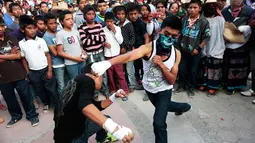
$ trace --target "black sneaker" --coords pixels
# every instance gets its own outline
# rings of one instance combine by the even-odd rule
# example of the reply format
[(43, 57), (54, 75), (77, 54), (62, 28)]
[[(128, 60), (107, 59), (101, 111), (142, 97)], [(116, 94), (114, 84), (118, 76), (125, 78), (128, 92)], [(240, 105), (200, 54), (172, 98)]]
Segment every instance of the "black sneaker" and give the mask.
[(175, 112), (175, 115), (178, 116), (179, 116), (188, 111), (191, 109), (191, 105), (186, 103), (187, 104), (186, 108), (185, 108), (180, 112)]
[(143, 86), (142, 85), (138, 85), (133, 88), (136, 90), (144, 90)]
[(175, 93), (179, 93), (185, 91), (186, 90), (184, 86), (180, 85), (178, 85), (175, 91)]
[(143, 98), (143, 101), (149, 101), (149, 98), (146, 92)]
[(195, 94), (194, 93), (194, 89), (192, 88), (188, 88), (187, 91), (188, 96), (194, 96)]
[(34, 117), (36, 118), (32, 118), (31, 121), (30, 119), (32, 127), (34, 127), (38, 125), (39, 124), (39, 120), (38, 117)]
[(235, 94), (235, 90), (227, 90), (226, 93), (228, 95), (234, 95)]
[(7, 123), (6, 127), (9, 128), (11, 128), (14, 124), (18, 122), (20, 119), (12, 119)]

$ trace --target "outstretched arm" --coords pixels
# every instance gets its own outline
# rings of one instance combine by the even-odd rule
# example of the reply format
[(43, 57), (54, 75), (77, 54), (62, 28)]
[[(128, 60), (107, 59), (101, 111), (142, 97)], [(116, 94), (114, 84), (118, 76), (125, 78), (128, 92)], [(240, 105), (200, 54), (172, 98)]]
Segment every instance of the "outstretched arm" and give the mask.
[(151, 44), (153, 43), (150, 43), (146, 45), (143, 45), (140, 47), (130, 52), (116, 57), (109, 60), (109, 61), (111, 64), (112, 65), (127, 63), (127, 62), (136, 60), (137, 59), (141, 59), (139, 58), (150, 56), (150, 54), (152, 50)]
[(94, 72), (99, 75), (103, 75), (107, 69), (111, 67), (113, 65), (126, 63), (130, 61), (133, 61), (140, 58), (145, 57), (149, 57), (151, 53), (152, 49), (152, 43), (149, 43), (149, 44), (141, 46), (141, 47), (130, 52), (116, 57), (111, 59), (108, 61), (104, 61), (92, 64), (92, 66), (91, 67)]

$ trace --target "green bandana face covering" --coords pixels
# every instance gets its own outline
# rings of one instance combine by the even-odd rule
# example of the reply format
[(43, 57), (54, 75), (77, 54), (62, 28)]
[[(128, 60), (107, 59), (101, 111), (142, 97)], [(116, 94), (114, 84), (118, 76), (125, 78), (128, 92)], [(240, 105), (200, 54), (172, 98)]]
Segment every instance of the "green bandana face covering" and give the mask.
[(157, 54), (160, 55), (169, 55), (171, 50), (171, 48), (175, 40), (176, 39), (168, 36), (163, 35), (165, 34), (160, 34), (156, 44), (157, 46)]

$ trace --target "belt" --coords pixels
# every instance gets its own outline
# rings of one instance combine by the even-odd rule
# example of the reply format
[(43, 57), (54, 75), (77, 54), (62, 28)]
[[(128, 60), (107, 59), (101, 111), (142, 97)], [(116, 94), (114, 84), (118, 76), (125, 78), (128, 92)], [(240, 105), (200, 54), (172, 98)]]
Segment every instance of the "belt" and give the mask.
[(87, 55), (95, 55), (99, 54), (103, 52), (103, 49), (99, 49), (101, 50), (91, 52), (87, 52)]

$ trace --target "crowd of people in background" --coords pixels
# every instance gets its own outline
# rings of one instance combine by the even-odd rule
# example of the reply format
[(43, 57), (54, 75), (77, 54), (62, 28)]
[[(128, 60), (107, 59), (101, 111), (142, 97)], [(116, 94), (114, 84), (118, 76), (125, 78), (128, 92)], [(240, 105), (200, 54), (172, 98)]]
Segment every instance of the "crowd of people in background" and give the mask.
[[(255, 47), (254, 43), (255, 13), (255, 0), (204, 0), (193, 0), (189, 1), (181, 0), (143, 0), (132, 1), (126, 0), (74, 0), (3, 0), (0, 5), (0, 89), (6, 105), (0, 103), (0, 109), (9, 111), (11, 118), (6, 127), (10, 128), (22, 118), (22, 112), (16, 94), (15, 89), (19, 96), (28, 120), (30, 120), (32, 126), (37, 126), (40, 122), (36, 111), (41, 103), (44, 113), (54, 110), (61, 94), (67, 82), (82, 73), (85, 65), (110, 59), (129, 52), (151, 42), (159, 37), (159, 32), (163, 21), (166, 17), (175, 16), (182, 20), (182, 29), (180, 34), (172, 36), (174, 47), (181, 51), (181, 57), (177, 81), (174, 92), (187, 92), (188, 96), (195, 96), (195, 90), (206, 92), (209, 97), (214, 96), (223, 88), (229, 96), (240, 90), (243, 96), (255, 96)], [(104, 74), (102, 87), (94, 96), (96, 101), (101, 93), (107, 98), (119, 89), (123, 89), (128, 94), (136, 90), (143, 90), (142, 82), (143, 76), (143, 65), (142, 58), (124, 64), (114, 65)], [(252, 78), (252, 87), (246, 91), (248, 77), (251, 72)], [(161, 84), (157, 79), (157, 73), (151, 72), (155, 79), (155, 84)], [(148, 95), (144, 94), (143, 101), (149, 101)], [(126, 96), (122, 101), (128, 101)], [(4, 120), (0, 117), (0, 122)]]

